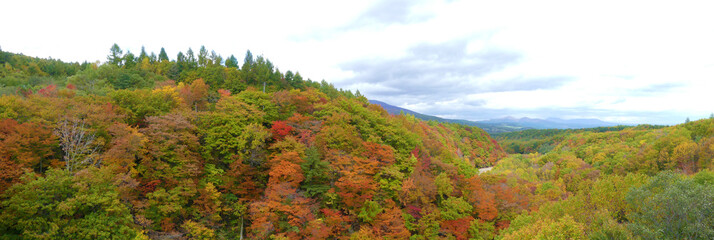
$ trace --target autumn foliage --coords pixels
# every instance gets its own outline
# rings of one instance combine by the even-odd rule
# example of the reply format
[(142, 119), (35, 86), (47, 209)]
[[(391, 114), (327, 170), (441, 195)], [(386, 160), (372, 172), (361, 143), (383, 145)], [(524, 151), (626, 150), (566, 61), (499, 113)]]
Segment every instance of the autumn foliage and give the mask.
[[(698, 199), (713, 199), (714, 119), (702, 120), (671, 127), (647, 126), (581, 130), (543, 130), (500, 135), (510, 155), (487, 133), (476, 127), (420, 120), (410, 115), (391, 115), (359, 94), (339, 90), (325, 81), (314, 82), (290, 71), (280, 73), (269, 60), (247, 53), (244, 65), (238, 66), (234, 56), (225, 60), (202, 49), (197, 57), (187, 51), (180, 60), (152, 59), (149, 54), (139, 59), (117, 55), (105, 64), (71, 64), (0, 52), (0, 79), (18, 81), (0, 89), (0, 239), (51, 239), (110, 238), (141, 239), (431, 239), (612, 239), (711, 238), (711, 208)], [(679, 225), (671, 228), (658, 216), (678, 216), (665, 219)], [(46, 77), (44, 82), (31, 84), (30, 77)], [(688, 226), (685, 219), (696, 219), (704, 224)], [(479, 172), (483, 167), (495, 167), (489, 172)], [(691, 210), (681, 206), (698, 206)]]

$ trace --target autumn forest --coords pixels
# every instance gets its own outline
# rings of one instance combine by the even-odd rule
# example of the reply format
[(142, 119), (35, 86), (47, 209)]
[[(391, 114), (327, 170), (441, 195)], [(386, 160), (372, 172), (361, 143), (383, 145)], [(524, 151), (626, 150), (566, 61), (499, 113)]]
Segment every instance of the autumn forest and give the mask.
[(359, 93), (337, 88), (324, 80), (316, 82), (293, 71), (281, 71), (267, 58), (247, 52), (242, 60), (222, 56), (201, 46), (197, 54), (191, 49), (170, 58), (162, 47), (158, 55), (143, 50), (136, 55), (115, 45), (110, 48), (105, 62), (73, 63), (0, 51), (0, 239), (629, 239), (714, 239), (714, 134), (714, 119), (704, 119), (674, 126), (639, 125), (570, 130), (529, 130), (491, 135), (476, 127), (418, 119), (411, 115), (391, 115)]

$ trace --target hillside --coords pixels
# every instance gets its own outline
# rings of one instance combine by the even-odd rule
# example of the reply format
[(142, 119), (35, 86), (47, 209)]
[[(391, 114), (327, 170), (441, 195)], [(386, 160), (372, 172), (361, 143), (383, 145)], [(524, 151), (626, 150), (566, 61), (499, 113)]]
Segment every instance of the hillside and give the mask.
[(454, 123), (471, 126), (475, 126), (483, 129), (490, 134), (497, 134), (532, 129), (576, 129), (585, 128), (608, 127), (617, 126), (617, 123), (606, 122), (596, 119), (569, 119), (549, 118), (545, 119), (531, 118), (514, 118), (510, 117), (478, 121), (474, 121), (455, 119), (446, 119), (434, 116), (419, 113), (406, 109), (398, 107), (376, 100), (370, 100), (371, 103), (380, 105), (391, 114), (409, 114), (426, 121), (432, 121)]
[(502, 239), (714, 239), (714, 145), (714, 118), (672, 126), (619, 126), (582, 129), (534, 129), (490, 135), (480, 128), (459, 124), (419, 119), (416, 114), (393, 114), (359, 94), (336, 89), (325, 81), (304, 80), (297, 72), (277, 70), (269, 60), (247, 53), (240, 67), (234, 56), (224, 59), (201, 48), (197, 58), (190, 49), (171, 60), (165, 54), (122, 54), (118, 46), (112, 47), (107, 63), (68, 63), (0, 51), (0, 185), (0, 239)]
[(616, 126), (620, 124), (602, 121), (598, 119), (571, 119), (549, 118), (545, 119), (531, 118), (523, 117), (525, 118), (518, 118), (506, 117), (508, 118), (493, 119), (484, 121), (480, 121), (480, 123), (493, 124), (509, 124), (526, 128), (541, 129), (575, 129), (586, 128), (609, 127)]
[(418, 113), (411, 110), (406, 109), (394, 106), (380, 101), (374, 100), (370, 100), (370, 103), (376, 104), (381, 106), (391, 114), (393, 115), (406, 114), (412, 115), (419, 119), (426, 121), (432, 121), (448, 123), (454, 123), (469, 126), (473, 126), (478, 127), (484, 130), (490, 134), (517, 131), (521, 130), (528, 129), (527, 127), (523, 127), (516, 124), (512, 124), (503, 122), (495, 122), (489, 123), (455, 119), (446, 119), (434, 116)]
[(231, 57), (224, 61), (218, 56), (180, 57), (170, 60), (147, 54), (140, 58), (124, 54), (115, 46), (105, 64), (80, 64), (28, 57), (0, 51), (0, 79), (4, 84), (0, 101), (0, 231), (3, 238), (91, 239), (100, 238), (137, 239), (267, 239), (408, 238), (465, 237), (463, 226), (485, 226), (484, 236), (496, 234), (497, 214), (483, 215), (471, 210), (481, 207), (494, 208), (494, 203), (481, 202), (476, 194), (492, 191), (480, 189), (495, 183), (480, 182), (477, 167), (490, 166), (506, 155), (499, 145), (482, 129), (462, 125), (421, 121), (411, 116), (394, 116), (361, 96), (338, 90), (325, 82), (318, 83), (306, 80), (289, 71), (284, 74), (272, 67), (272, 63), (260, 56), (255, 59), (248, 53), (241, 68)]
[(637, 126), (625, 126), (603, 127), (579, 129), (532, 129), (520, 131), (494, 134), (493, 136), (504, 148), (508, 153), (514, 154), (542, 153), (546, 153), (564, 141), (569, 137), (574, 135), (588, 133), (614, 132), (628, 129), (641, 130), (660, 129), (667, 126), (655, 125), (639, 125)]
[(533, 189), (525, 197), (532, 203), (533, 210), (514, 217), (509, 227), (501, 232), (502, 239), (537, 239), (558, 236), (569, 239), (708, 239), (713, 237), (714, 222), (708, 217), (714, 210), (708, 203), (714, 200), (714, 176), (712, 160), (714, 136), (714, 120), (708, 119), (670, 127), (642, 125), (635, 127), (624, 127), (571, 130), (530, 130), (505, 134), (499, 137), (509, 150), (513, 150), (512, 144), (524, 143), (520, 149), (529, 154), (513, 154), (499, 161), (488, 175), (509, 176), (509, 186)]

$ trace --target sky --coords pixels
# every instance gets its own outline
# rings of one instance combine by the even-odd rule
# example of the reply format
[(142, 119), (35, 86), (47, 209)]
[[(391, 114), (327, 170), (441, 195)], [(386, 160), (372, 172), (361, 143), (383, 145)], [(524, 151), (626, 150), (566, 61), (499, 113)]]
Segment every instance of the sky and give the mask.
[(714, 18), (714, 3), (706, 1), (569, 1), (391, 0), (330, 1), (326, 0), (284, 1), (48, 1), (12, 0), (2, 2), (0, 45), (1, 50), (33, 56), (73, 61), (105, 62), (111, 46), (116, 43), (124, 50), (138, 54), (143, 46), (150, 52), (158, 53), (163, 46), (171, 58), (191, 47), (196, 52), (202, 45), (226, 57), (233, 53), (241, 62), (247, 50), (270, 59), (281, 71), (299, 71), (303, 77), (318, 81), (325, 80), (342, 89), (357, 90), (366, 97), (427, 114), (456, 119), (481, 120), (505, 117), (558, 118), (593, 118), (620, 123), (678, 124), (689, 118), (693, 120), (708, 117), (714, 110)]

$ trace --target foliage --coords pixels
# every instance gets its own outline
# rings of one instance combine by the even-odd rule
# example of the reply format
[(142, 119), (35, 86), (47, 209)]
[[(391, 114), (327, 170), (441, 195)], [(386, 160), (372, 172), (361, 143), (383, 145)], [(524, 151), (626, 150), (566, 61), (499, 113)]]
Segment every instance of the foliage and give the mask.
[(714, 159), (714, 119), (701, 120), (670, 127), (648, 125), (574, 130), (531, 130), (498, 135), (499, 143), (480, 128), (449, 123), (425, 122), (408, 115), (392, 115), (357, 93), (337, 89), (326, 81), (314, 82), (293, 71), (280, 72), (268, 59), (247, 52), (240, 66), (234, 56), (224, 58), (202, 46), (196, 54), (190, 49), (170, 60), (163, 49), (158, 56), (142, 51), (136, 55), (115, 45), (111, 48), (107, 63), (65, 63), (57, 60), (39, 59), (0, 51), (0, 188), (0, 230), (3, 238), (118, 238), (279, 239), (611, 239), (712, 238), (711, 208)]
[(627, 195), (626, 199), (633, 211), (628, 216), (631, 222), (629, 226), (635, 234), (643, 238), (674, 239), (710, 239), (714, 237), (714, 221), (711, 217), (714, 212), (714, 207), (711, 203), (714, 199), (714, 186), (706, 183), (701, 184), (688, 177), (684, 177), (671, 172), (660, 172), (647, 183), (637, 188), (631, 189)]
[(113, 176), (105, 171), (94, 168), (89, 168), (72, 175), (66, 171), (58, 169), (50, 169), (44, 177), (39, 177), (32, 173), (26, 173), (21, 180), (23, 184), (17, 184), (5, 193), (4, 198), (1, 204), (3, 210), (0, 214), (0, 228), (4, 238), (59, 239), (103, 239), (116, 238), (131, 239), (139, 233), (134, 228), (131, 212), (119, 199), (117, 189), (113, 184)]

